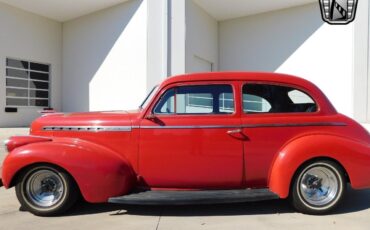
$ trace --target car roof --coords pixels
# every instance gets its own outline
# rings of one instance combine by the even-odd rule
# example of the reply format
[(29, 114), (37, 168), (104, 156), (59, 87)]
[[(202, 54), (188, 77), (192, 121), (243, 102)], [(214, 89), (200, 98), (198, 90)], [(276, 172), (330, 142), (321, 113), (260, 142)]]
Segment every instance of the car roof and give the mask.
[(160, 88), (173, 84), (185, 82), (220, 81), (245, 81), (264, 82), (268, 82), (272, 83), (292, 85), (304, 90), (313, 97), (315, 101), (319, 104), (321, 112), (327, 114), (331, 114), (336, 113), (336, 110), (327, 98), (318, 87), (309, 81), (298, 77), (286, 74), (267, 72), (206, 72), (204, 73), (194, 73), (174, 76), (170, 77), (163, 81)]
[(294, 76), (285, 74), (265, 72), (207, 72), (203, 73), (195, 73), (180, 75), (175, 76), (167, 78), (163, 83), (164, 86), (169, 84), (183, 82), (206, 81), (262, 81), (297, 85), (306, 88), (310, 88), (314, 85), (312, 83), (304, 79)]

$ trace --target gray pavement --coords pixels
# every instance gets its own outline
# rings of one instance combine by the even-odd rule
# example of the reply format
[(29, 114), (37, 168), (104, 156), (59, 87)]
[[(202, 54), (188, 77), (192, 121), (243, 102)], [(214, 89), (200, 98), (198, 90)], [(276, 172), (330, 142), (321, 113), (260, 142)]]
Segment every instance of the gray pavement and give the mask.
[[(282, 200), (241, 204), (186, 206), (177, 206), (173, 207), (165, 206), (144, 207), (136, 206), (101, 204), (89, 204), (81, 202), (64, 216), (47, 218), (37, 217), (27, 212), (19, 212), (19, 205), (15, 195), (14, 189), (6, 190), (0, 187), (0, 230), (45, 229), (51, 230), (56, 229), (121, 229), (170, 230), (174, 229), (178, 230), (201, 229), (199, 230), (218, 229), (256, 229), (260, 230), (265, 229), (327, 229), (344, 229), (349, 230), (364, 229), (368, 230), (370, 226), (370, 190), (359, 191), (349, 190), (343, 203), (334, 214), (323, 216), (310, 216), (294, 212), (286, 201)], [(0, 142), (12, 135), (27, 134), (28, 129), (0, 129)], [(5, 150), (1, 146), (0, 153), (0, 162), (5, 155)]]

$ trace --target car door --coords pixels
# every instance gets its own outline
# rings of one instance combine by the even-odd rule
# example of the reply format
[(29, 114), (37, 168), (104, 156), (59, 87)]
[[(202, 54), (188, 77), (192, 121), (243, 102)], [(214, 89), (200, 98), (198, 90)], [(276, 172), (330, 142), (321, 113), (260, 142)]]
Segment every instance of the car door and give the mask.
[(305, 90), (295, 86), (272, 83), (254, 82), (248, 82), (241, 85), (242, 95), (242, 119), (243, 133), (248, 139), (244, 142), (246, 185), (249, 187), (266, 187), (271, 165), (275, 156), (283, 145), (292, 138), (298, 135), (302, 135), (313, 130), (327, 129), (321, 121), (322, 117), (319, 112), (319, 107), (315, 101)]
[(236, 110), (237, 97), (235, 93), (238, 86), (230, 82), (209, 82), (207, 83), (194, 83), (187, 85), (172, 85), (162, 90), (162, 95), (150, 108), (146, 118), (142, 120), (140, 127), (139, 162), (139, 172), (145, 183), (151, 187), (180, 188), (237, 188), (242, 185), (243, 171), (243, 143), (234, 132), (240, 128), (240, 111)]

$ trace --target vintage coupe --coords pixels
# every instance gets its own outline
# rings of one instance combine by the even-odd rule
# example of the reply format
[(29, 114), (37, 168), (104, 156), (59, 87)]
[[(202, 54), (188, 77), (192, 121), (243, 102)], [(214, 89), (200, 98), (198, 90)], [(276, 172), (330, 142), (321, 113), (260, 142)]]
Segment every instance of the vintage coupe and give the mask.
[(59, 214), (70, 208), (81, 195), (85, 201), (93, 203), (104, 202), (147, 205), (168, 204), (192, 204), (241, 202), (281, 198), (289, 198), (296, 209), (304, 213), (313, 214), (326, 213), (334, 208), (343, 197), (348, 183), (355, 189), (370, 188), (370, 135), (364, 128), (350, 118), (338, 113), (322, 92), (314, 84), (299, 78), (280, 74), (264, 73), (224, 72), (183, 75), (169, 78), (153, 89), (138, 110), (132, 111), (98, 112), (62, 114), (46, 114), (32, 123), (29, 136), (15, 136), (6, 141), (6, 147), (9, 152), (2, 166), (1, 183), (7, 188), (15, 186), (17, 196), (23, 208), (37, 215), (46, 216)]

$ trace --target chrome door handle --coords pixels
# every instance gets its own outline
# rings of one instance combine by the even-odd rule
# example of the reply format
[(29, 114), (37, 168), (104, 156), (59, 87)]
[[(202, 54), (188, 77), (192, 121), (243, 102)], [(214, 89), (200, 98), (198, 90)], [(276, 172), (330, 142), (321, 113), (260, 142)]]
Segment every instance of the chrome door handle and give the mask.
[(239, 129), (229, 130), (228, 129), (227, 134), (234, 138), (241, 140), (248, 140), (248, 137), (243, 133), (243, 129), (241, 128), (237, 128)]
[(242, 129), (233, 129), (235, 130), (231, 130), (227, 131), (227, 134), (231, 134), (242, 133)]

